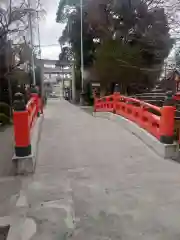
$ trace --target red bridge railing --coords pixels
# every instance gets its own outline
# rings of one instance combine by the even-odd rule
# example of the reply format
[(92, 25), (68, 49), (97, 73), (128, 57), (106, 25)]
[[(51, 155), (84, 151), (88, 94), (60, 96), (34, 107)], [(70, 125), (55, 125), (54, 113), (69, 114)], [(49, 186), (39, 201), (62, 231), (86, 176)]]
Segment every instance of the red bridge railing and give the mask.
[(28, 125), (29, 129), (31, 129), (35, 123), (36, 120), (38, 115), (38, 105), (35, 97), (32, 97), (29, 101), (26, 106), (26, 111), (28, 115)]
[[(33, 93), (35, 94), (32, 94), (31, 98), (25, 106), (22, 105), (19, 109), (16, 107), (13, 112), (14, 135), (15, 149), (15, 155), (18, 157), (24, 157), (30, 155), (31, 155), (31, 137), (33, 128), (35, 124), (40, 113), (41, 112), (42, 113), (41, 99), (39, 98), (38, 94)], [(18, 103), (19, 105), (23, 102), (19, 101)]]
[(94, 112), (110, 112), (121, 116), (135, 123), (140, 127), (144, 129), (162, 142), (168, 144), (172, 144), (174, 140), (175, 112), (176, 108), (174, 106), (167, 104), (161, 108), (147, 103), (137, 99), (120, 95), (118, 92), (113, 95), (107, 96), (99, 99), (95, 98), (94, 108)]

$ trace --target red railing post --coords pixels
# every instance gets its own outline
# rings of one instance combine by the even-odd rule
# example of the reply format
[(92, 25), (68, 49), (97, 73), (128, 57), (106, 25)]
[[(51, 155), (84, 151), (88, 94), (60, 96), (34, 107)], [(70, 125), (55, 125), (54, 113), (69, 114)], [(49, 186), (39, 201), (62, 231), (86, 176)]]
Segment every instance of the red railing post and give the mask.
[(27, 110), (29, 115), (29, 122), (30, 130), (34, 125), (38, 116), (37, 115), (37, 103), (35, 98), (33, 97), (32, 97), (27, 104), (26, 107)]
[(32, 93), (31, 96), (35, 99), (36, 109), (36, 116), (39, 116), (39, 97), (38, 93)]
[(113, 113), (116, 114), (117, 108), (117, 102), (119, 101), (120, 97), (120, 93), (118, 92), (114, 92), (113, 97)]
[(175, 112), (176, 108), (175, 108), (171, 93), (167, 93), (167, 97), (161, 110), (160, 127), (160, 141), (163, 143), (167, 144), (171, 144), (174, 142), (174, 138), (175, 120)]
[(23, 95), (20, 93), (19, 92), (16, 96), (18, 97), (18, 99), (14, 101), (13, 121), (14, 125), (14, 133), (15, 151), (15, 155), (18, 157), (23, 157), (27, 156), (31, 154), (31, 150), (30, 133), (29, 118), (29, 114), (26, 108), (25, 103), (23, 99)]

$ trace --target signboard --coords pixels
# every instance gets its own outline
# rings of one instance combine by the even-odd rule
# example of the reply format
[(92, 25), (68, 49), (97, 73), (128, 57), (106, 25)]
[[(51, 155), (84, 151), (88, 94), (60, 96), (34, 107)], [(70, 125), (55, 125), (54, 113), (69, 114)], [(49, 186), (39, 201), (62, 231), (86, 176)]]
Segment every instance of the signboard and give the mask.
[(100, 83), (92, 83), (91, 88), (92, 96), (93, 98), (95, 94), (98, 98), (100, 95)]
[(100, 87), (100, 83), (92, 83), (92, 87)]

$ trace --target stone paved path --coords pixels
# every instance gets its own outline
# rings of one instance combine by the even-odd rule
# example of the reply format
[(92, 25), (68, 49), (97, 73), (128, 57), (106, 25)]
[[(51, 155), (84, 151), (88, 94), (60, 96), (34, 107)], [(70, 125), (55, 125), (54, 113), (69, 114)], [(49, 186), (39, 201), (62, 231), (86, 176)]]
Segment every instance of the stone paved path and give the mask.
[(31, 240), (63, 240), (67, 239), (78, 240), (167, 240), (180, 240), (180, 164), (160, 158), (139, 140), (116, 123), (105, 119), (94, 118), (89, 114), (65, 101), (50, 100), (45, 112), (36, 172), (34, 176), (24, 181), (21, 196), (24, 208), (24, 215), (29, 223), (28, 231), (30, 236), (34, 234)]

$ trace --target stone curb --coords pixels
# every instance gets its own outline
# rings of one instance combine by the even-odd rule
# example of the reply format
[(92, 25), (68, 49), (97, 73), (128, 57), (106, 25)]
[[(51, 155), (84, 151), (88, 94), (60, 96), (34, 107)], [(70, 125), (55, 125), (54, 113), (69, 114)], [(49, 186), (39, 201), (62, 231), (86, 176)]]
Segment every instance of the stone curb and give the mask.
[(139, 126), (127, 119), (119, 115), (114, 114), (109, 112), (94, 112), (93, 115), (95, 117), (99, 117), (108, 119), (121, 124), (121, 126), (122, 126), (141, 140), (150, 148), (157, 154), (165, 159), (172, 159), (178, 161), (179, 155), (179, 147), (177, 143), (171, 144), (164, 144), (159, 141), (153, 136), (143, 129), (139, 127)]

